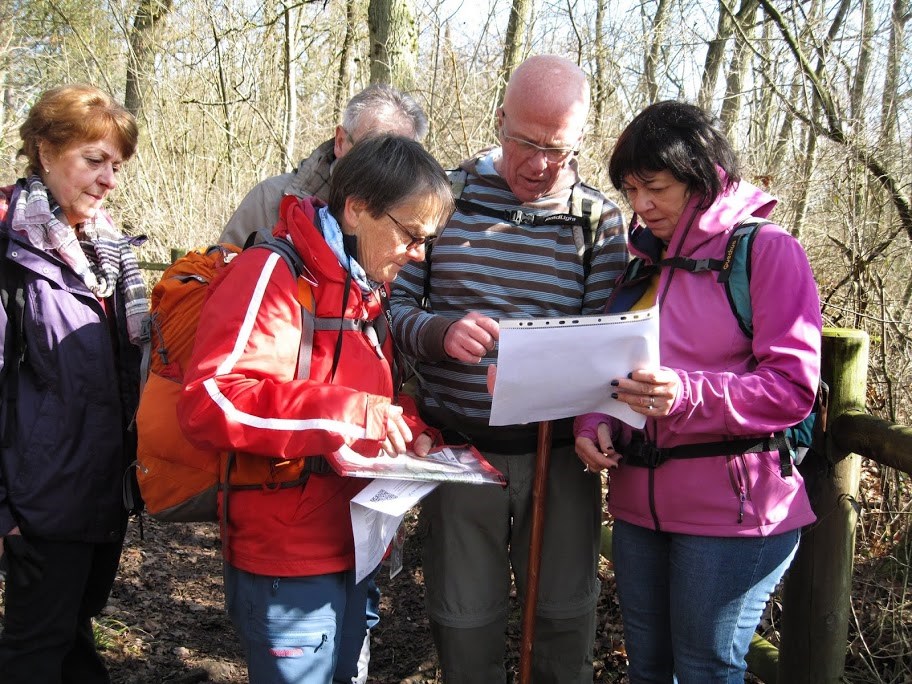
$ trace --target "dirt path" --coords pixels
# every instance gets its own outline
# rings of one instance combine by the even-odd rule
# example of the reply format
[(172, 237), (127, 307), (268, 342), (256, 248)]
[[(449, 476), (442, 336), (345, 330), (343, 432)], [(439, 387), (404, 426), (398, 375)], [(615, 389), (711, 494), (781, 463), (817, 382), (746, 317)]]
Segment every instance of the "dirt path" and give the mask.
[[(201, 524), (160, 524), (146, 518), (143, 541), (135, 525), (129, 534), (118, 581), (99, 627), (114, 681), (118, 684), (148, 684), (162, 682), (207, 682), (230, 684), (246, 682), (246, 673), (233, 629), (223, 610), (221, 564), (216, 525)], [(382, 597), (380, 626), (374, 630), (369, 681), (373, 684), (430, 684), (439, 682), (436, 659), (424, 611), (422, 578), (417, 541), (410, 536), (405, 545), (405, 569), (391, 581), (385, 574), (380, 580)], [(596, 683), (623, 682), (624, 660), (621, 650), (620, 623), (610, 572), (603, 568), (597, 644)], [(515, 649), (519, 636), (518, 621), (513, 621), (508, 667), (515, 671), (518, 663)]]

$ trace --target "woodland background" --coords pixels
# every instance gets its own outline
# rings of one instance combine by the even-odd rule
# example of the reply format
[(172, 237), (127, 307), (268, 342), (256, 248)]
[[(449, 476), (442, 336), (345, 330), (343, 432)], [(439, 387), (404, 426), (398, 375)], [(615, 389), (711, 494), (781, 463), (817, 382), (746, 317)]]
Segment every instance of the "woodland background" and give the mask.
[[(912, 286), (909, 244), (912, 237), (912, 0), (326, 0), (322, 2), (273, 0), (1, 0), (0, 9), (0, 156), (7, 170), (0, 181), (11, 182), (20, 171), (18, 127), (39, 91), (68, 81), (90, 81), (109, 91), (138, 116), (142, 132), (138, 154), (127, 166), (108, 207), (129, 232), (150, 236), (139, 257), (146, 261), (165, 261), (170, 248), (211, 243), (245, 192), (260, 179), (291, 168), (330, 134), (348, 97), (373, 81), (388, 81), (415, 94), (432, 123), (425, 144), (446, 167), (494, 141), (494, 112), (510, 69), (530, 53), (558, 53), (577, 61), (591, 77), (594, 107), (581, 158), (584, 178), (610, 192), (605, 163), (618, 132), (647, 103), (673, 97), (700, 104), (718, 115), (742, 159), (747, 177), (782, 199), (774, 217), (804, 243), (818, 279), (826, 325), (865, 329), (872, 338), (867, 411), (909, 425), (912, 408)], [(861, 491), (848, 681), (912, 682), (912, 517), (912, 487), (907, 476), (868, 464)]]

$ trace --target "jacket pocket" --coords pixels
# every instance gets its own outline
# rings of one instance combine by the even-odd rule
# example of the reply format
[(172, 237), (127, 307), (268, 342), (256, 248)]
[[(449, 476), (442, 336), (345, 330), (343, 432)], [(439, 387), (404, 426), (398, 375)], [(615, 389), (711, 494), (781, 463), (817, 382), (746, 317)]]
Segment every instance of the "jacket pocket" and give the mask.
[(32, 493), (38, 484), (38, 476), (44, 472), (46, 477), (57, 470), (50, 461), (59, 457), (59, 435), (65, 424), (62, 403), (53, 392), (46, 390), (31, 401), (23, 401), (24, 397), (20, 397), (16, 407), (17, 416), (13, 417), (10, 422), (16, 434), (11, 436), (13, 463), (9, 474), (12, 494)]

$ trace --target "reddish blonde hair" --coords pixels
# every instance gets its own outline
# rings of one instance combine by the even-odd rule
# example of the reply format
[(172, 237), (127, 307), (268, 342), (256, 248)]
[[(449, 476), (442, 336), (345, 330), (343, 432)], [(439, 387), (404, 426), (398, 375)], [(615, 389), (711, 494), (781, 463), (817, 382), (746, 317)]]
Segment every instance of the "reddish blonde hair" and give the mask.
[(18, 154), (28, 159), (29, 173), (38, 174), (41, 167), (39, 145), (44, 142), (58, 152), (76, 144), (110, 138), (117, 144), (125, 161), (134, 155), (138, 139), (138, 129), (133, 115), (115, 101), (106, 92), (87, 84), (73, 84), (58, 87), (45, 91), (31, 109), (19, 131), (23, 144)]

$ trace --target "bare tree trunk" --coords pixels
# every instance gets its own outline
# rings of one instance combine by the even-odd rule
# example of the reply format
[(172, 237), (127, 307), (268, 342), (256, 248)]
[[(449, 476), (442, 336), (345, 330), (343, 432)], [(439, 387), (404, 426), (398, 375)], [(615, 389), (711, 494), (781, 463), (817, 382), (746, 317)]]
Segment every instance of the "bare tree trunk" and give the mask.
[(594, 96), (595, 124), (595, 133), (597, 137), (601, 135), (604, 122), (604, 114), (608, 92), (607, 79), (605, 71), (604, 40), (604, 22), (607, 0), (597, 0), (596, 13), (595, 42), (595, 71)]
[(7, 84), (8, 71), (5, 67), (0, 70), (0, 139), (4, 136), (5, 130), (7, 107), (7, 100), (9, 96), (9, 91)]
[(297, 71), (298, 19), (300, 11), (298, 4), (291, 5), (285, 4), (283, 13), (284, 29), (284, 40), (283, 44), (284, 52), (284, 95), (285, 105), (283, 145), (284, 166), (290, 166), (294, 164), (294, 148), (296, 136), (297, 110)]
[(502, 103), (505, 86), (513, 70), (521, 61), (522, 48), (525, 41), (526, 30), (531, 20), (532, 0), (513, 0), (505, 40), (503, 58), (495, 101), (499, 104)]
[(899, 72), (902, 62), (903, 54), (907, 49), (905, 37), (905, 26), (912, 18), (912, 3), (908, 0), (893, 0), (891, 16), (891, 23), (887, 61), (885, 72), (881, 108), (881, 145), (883, 149), (895, 141), (898, 122), (896, 116), (897, 111), (896, 105), (899, 100)]
[(15, 18), (11, 11), (7, 14), (4, 10), (0, 15), (7, 33), (6, 39), (0, 45), (0, 140), (5, 139), (5, 126), (10, 103), (11, 93), (7, 83), (9, 73), (11, 53), (9, 47), (12, 43), (15, 30)]
[(232, 188), (236, 186), (237, 176), (237, 170), (234, 161), (234, 136), (231, 115), (228, 102), (228, 91), (225, 68), (222, 63), (222, 50), (221, 45), (222, 37), (218, 32), (216, 26), (210, 15), (211, 28), (218, 76), (218, 84), (219, 103), (222, 109), (223, 123), (223, 130), (225, 138), (225, 153), (227, 160), (230, 182)]
[(656, 69), (658, 64), (664, 30), (665, 17), (668, 11), (670, 4), (669, 0), (658, 0), (658, 4), (653, 18), (652, 29), (644, 59), (644, 71), (643, 80), (648, 104), (656, 101), (658, 97), (658, 84), (656, 78)]
[[(776, 175), (780, 167), (782, 166), (792, 133), (795, 118), (789, 109), (783, 110), (783, 118), (770, 158), (768, 168), (770, 175)], [(790, 96), (792, 101), (796, 101), (800, 95), (800, 79), (795, 76), (790, 89)], [(771, 113), (771, 107), (763, 112), (768, 117)]]
[(414, 11), (410, 0), (370, 0), (368, 8), (368, 22), (370, 42), (370, 82), (375, 83), (388, 83), (406, 91), (414, 85), (418, 51), (417, 40), (417, 28)]
[(864, 118), (864, 99), (867, 83), (872, 50), (872, 39), (874, 31), (873, 16), (873, 9), (871, 0), (860, 0), (859, 7), (862, 13), (862, 28), (860, 39), (858, 57), (856, 70), (850, 93), (850, 113), (852, 130), (857, 132), (860, 128)]
[(154, 58), (154, 51), (151, 40), (155, 27), (172, 9), (173, 0), (140, 0), (129, 36), (130, 51), (127, 62), (126, 81), (124, 100), (124, 107), (138, 119), (143, 105), (146, 72), (151, 69)]
[(705, 110), (710, 111), (712, 106), (718, 76), (722, 66), (726, 43), (732, 34), (733, 26), (733, 16), (726, 6), (726, 0), (720, 0), (719, 7), (719, 13), (715, 37), (709, 42), (705, 59), (698, 102), (699, 106)]
[(800, 180), (802, 189), (795, 202), (795, 214), (791, 232), (794, 237), (800, 238), (807, 215), (809, 200), (817, 154), (817, 134), (810, 126), (807, 130), (805, 148), (805, 158), (801, 170)]
[(742, 86), (751, 51), (748, 44), (753, 36), (755, 19), (758, 7), (758, 0), (743, 0), (735, 20), (739, 27), (739, 31), (736, 39), (726, 83), (726, 94), (724, 99), (720, 116), (726, 136), (738, 147), (734, 135), (741, 107)]
[(340, 60), (338, 77), (334, 97), (334, 121), (341, 122), (344, 107), (349, 98), (351, 75), (350, 62), (355, 29), (354, 25), (356, 0), (346, 0), (346, 27), (340, 53)]

